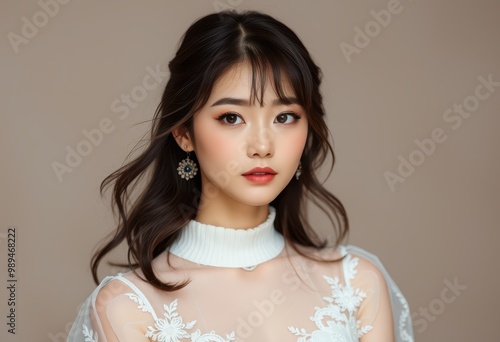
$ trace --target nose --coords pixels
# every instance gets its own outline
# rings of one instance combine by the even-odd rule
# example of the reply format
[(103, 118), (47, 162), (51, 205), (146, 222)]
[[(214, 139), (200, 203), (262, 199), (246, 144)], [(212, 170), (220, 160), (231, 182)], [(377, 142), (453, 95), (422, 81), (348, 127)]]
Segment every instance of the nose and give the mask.
[(247, 140), (247, 153), (248, 157), (259, 157), (264, 158), (273, 156), (274, 152), (273, 136), (271, 131), (269, 129), (261, 128), (259, 130), (250, 134)]

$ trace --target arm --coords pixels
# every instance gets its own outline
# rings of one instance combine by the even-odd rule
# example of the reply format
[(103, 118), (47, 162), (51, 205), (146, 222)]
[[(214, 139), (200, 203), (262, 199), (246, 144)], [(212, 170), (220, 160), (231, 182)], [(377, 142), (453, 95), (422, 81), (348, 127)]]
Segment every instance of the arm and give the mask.
[(133, 293), (132, 289), (121, 281), (116, 279), (108, 282), (104, 282), (97, 288), (94, 291), (81, 308), (68, 337), (68, 342), (86, 342), (90, 341), (109, 342), (149, 341), (145, 335), (146, 327), (155, 323), (150, 313), (144, 312), (139, 308), (137, 303), (130, 298), (126, 293)]
[(362, 283), (361, 287), (366, 289), (367, 296), (362, 307), (358, 313), (358, 319), (366, 324), (370, 324), (372, 328), (369, 332), (360, 338), (361, 342), (395, 342), (393, 315), (388, 287), (383, 275), (379, 269), (368, 261), (360, 259), (357, 278), (354, 283)]
[(414, 342), (414, 337), (409, 306), (404, 296), (394, 281), (378, 258), (374, 255), (361, 248), (355, 246), (349, 245), (347, 250), (353, 258), (358, 258), (358, 264), (354, 275), (351, 282), (352, 287), (357, 287), (366, 292), (366, 297), (363, 301), (358, 312), (358, 318), (360, 321), (360, 326), (371, 325), (371, 330), (359, 338), (361, 342), (383, 341), (410, 342)]

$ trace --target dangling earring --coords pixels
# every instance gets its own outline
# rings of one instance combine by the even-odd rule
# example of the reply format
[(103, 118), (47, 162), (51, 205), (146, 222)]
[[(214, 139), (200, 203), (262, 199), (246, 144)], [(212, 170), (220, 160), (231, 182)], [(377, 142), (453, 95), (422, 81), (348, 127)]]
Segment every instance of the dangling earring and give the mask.
[(301, 161), (299, 161), (299, 165), (296, 171), (295, 176), (297, 180), (298, 180), (302, 172), (302, 168)]
[[(177, 169), (179, 174), (181, 178), (188, 180), (194, 178), (194, 177), (197, 173), (198, 169), (197, 165), (194, 161), (189, 158), (190, 154), (191, 153), (187, 152), (187, 157), (179, 162), (179, 165)], [(184, 147), (187, 148), (187, 146)]]

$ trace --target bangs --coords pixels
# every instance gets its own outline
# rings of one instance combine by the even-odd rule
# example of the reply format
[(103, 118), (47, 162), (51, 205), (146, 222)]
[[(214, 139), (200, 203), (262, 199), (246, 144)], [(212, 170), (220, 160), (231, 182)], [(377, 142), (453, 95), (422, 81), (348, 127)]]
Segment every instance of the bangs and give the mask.
[[(249, 63), (251, 70), (251, 84), (250, 103), (253, 104), (256, 100), (263, 107), (263, 99), (266, 87), (270, 83), (278, 99), (285, 104), (290, 104), (295, 103), (289, 99), (295, 97), (300, 105), (307, 110), (306, 97), (303, 90), (304, 90), (303, 78), (299, 75), (300, 71), (295, 69), (290, 62), (276, 55), (270, 54), (268, 50), (266, 55), (257, 51), (249, 48), (241, 62)], [(289, 89), (287, 94), (287, 84)]]
[(311, 85), (312, 81), (310, 74), (304, 72), (298, 68), (294, 62), (286, 59), (276, 54), (263, 53), (252, 49), (247, 49), (240, 57), (230, 62), (226, 61), (225, 67), (221, 69), (221, 64), (213, 63), (214, 68), (206, 71), (209, 77), (204, 77), (205, 86), (200, 88), (198, 95), (198, 100), (194, 110), (195, 114), (206, 104), (214, 86), (224, 74), (234, 67), (243, 64), (248, 64), (251, 71), (251, 81), (249, 102), (252, 106), (257, 100), (261, 107), (264, 105), (264, 95), (267, 85), (272, 86), (274, 92), (281, 103), (287, 105), (296, 103), (302, 107), (308, 116), (313, 111), (311, 98), (314, 99), (313, 89)]

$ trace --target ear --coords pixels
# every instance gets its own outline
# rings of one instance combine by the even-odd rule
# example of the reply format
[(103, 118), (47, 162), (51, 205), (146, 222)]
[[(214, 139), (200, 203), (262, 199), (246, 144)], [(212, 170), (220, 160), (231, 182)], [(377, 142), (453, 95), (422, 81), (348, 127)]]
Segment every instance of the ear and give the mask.
[(187, 129), (183, 128), (184, 127), (180, 127), (173, 130), (173, 136), (176, 141), (182, 150), (189, 152), (194, 150), (194, 145), (192, 141), (191, 137)]

